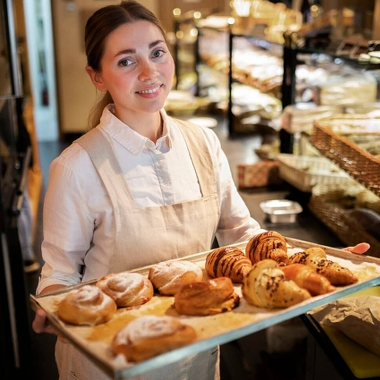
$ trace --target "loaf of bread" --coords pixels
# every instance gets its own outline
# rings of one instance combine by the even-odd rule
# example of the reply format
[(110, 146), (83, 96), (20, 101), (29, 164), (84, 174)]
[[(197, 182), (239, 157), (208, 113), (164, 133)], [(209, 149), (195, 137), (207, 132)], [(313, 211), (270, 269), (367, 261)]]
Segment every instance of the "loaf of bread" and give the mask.
[(232, 281), (226, 277), (220, 277), (215, 279), (191, 283), (183, 286), (179, 292), (174, 295), (174, 305), (175, 309), (179, 314), (200, 316), (205, 315), (212, 315), (224, 312), (229, 311), (238, 306), (240, 300), (239, 295), (235, 292)]
[(175, 295), (183, 285), (203, 280), (203, 274), (202, 270), (199, 266), (192, 262), (183, 260), (183, 261), (170, 260), (153, 265), (150, 269), (148, 276), (154, 287), (162, 295)]
[(60, 319), (68, 323), (76, 325), (97, 325), (109, 321), (113, 316), (117, 308), (117, 306), (113, 299), (100, 290), (98, 287), (90, 285), (85, 285), (79, 288), (69, 291), (65, 297), (58, 304), (57, 312)]
[(266, 231), (252, 237), (248, 242), (245, 249), (246, 256), (250, 259), (253, 264), (265, 259), (271, 259), (275, 261), (281, 265), (285, 265), (287, 261), (288, 257), (287, 252), (287, 244), (285, 238), (279, 233), (275, 231)]
[(205, 263), (205, 268), (208, 275), (213, 278), (220, 277), (227, 277), (236, 283), (242, 283), (244, 277), (252, 269), (252, 264), (250, 260), (241, 249), (234, 247), (227, 247), (218, 248), (212, 251), (207, 255)]
[(299, 286), (309, 291), (312, 296), (315, 296), (325, 294), (334, 291), (335, 287), (331, 285), (330, 281), (324, 276), (318, 273), (311, 267), (303, 264), (295, 263), (280, 268), (284, 273), (286, 278), (295, 282)]
[(245, 300), (250, 304), (254, 306), (266, 308), (285, 308), (299, 303), (312, 297), (307, 290), (300, 287), (293, 281), (286, 279), (285, 275), (278, 263), (276, 261), (269, 259), (265, 259), (253, 265), (253, 268), (245, 278), (242, 287), (242, 294)]
[(323, 248), (317, 247), (311, 247), (304, 251), (295, 253), (289, 257), (288, 263), (291, 264), (298, 263), (307, 265), (311, 267), (318, 273), (322, 275), (328, 279), (332, 285), (337, 286), (343, 286), (352, 284), (358, 281), (357, 277), (347, 268), (343, 267), (338, 263), (328, 259), (326, 253)]
[(139, 273), (123, 272), (119, 273), (114, 273), (106, 275), (97, 281), (96, 286), (100, 288), (105, 293), (111, 297), (116, 303), (118, 307), (128, 307), (141, 305), (149, 301), (153, 296), (154, 291), (153, 286), (150, 280)]
[(192, 342), (196, 339), (196, 332), (193, 327), (183, 323), (178, 319), (168, 316), (147, 315), (139, 317), (117, 332), (112, 341), (111, 345), (114, 355), (122, 354), (129, 362), (140, 362), (169, 351), (183, 346)]

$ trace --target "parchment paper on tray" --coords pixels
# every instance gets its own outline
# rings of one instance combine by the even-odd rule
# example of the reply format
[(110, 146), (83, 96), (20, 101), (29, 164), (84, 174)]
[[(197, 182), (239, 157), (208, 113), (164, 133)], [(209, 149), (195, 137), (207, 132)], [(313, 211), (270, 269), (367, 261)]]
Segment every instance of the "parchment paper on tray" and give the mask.
[(320, 307), (309, 313), (321, 324), (336, 328), (350, 338), (375, 354), (380, 355), (380, 298), (376, 296), (361, 295), (363, 296), (352, 297), (341, 299)]

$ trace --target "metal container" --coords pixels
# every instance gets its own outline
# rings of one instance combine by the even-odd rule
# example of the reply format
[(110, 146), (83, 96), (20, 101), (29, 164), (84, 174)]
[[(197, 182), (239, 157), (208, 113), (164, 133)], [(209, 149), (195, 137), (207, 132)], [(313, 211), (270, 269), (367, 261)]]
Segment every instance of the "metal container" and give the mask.
[(296, 202), (287, 200), (271, 200), (265, 201), (260, 203), (260, 207), (265, 214), (268, 219), (271, 223), (295, 223), (297, 214), (302, 213), (302, 208), (300, 204)]

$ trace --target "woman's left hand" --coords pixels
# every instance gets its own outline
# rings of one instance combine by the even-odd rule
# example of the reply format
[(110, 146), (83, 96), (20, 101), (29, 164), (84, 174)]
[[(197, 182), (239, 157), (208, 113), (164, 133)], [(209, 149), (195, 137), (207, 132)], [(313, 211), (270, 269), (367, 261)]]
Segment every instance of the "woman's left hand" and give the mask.
[(348, 251), (352, 253), (360, 255), (363, 254), (369, 250), (370, 246), (368, 243), (363, 243), (360, 243), (352, 247), (347, 247), (342, 250)]

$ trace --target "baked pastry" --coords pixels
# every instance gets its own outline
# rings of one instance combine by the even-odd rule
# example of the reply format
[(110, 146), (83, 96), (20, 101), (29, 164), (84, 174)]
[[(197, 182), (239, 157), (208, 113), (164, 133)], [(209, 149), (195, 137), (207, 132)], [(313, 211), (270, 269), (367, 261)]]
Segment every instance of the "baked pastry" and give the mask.
[(318, 247), (311, 247), (304, 251), (295, 253), (289, 257), (288, 263), (291, 264), (295, 263), (299, 263), (307, 265), (313, 268), (318, 273), (324, 276), (329, 280), (332, 285), (337, 286), (342, 286), (352, 284), (358, 281), (357, 277), (347, 268), (343, 267), (338, 263), (328, 259), (326, 253), (322, 248)]
[(253, 236), (248, 242), (245, 249), (246, 256), (250, 259), (253, 264), (265, 259), (271, 259), (281, 264), (281, 265), (285, 265), (287, 261), (288, 257), (287, 252), (287, 244), (285, 238), (279, 233), (275, 231), (266, 231), (259, 234)]
[(295, 282), (299, 286), (309, 291), (312, 296), (324, 294), (331, 292), (335, 290), (335, 288), (326, 277), (318, 273), (311, 267), (303, 264), (295, 263), (280, 268), (284, 273), (286, 278)]
[(162, 262), (152, 266), (149, 270), (148, 278), (161, 295), (173, 295), (178, 292), (182, 285), (203, 280), (203, 273), (201, 268), (197, 265), (189, 261), (183, 261), (167, 260), (169, 261)]
[(312, 297), (309, 292), (305, 289), (300, 288), (294, 281), (286, 279), (284, 273), (280, 268), (279, 264), (275, 261), (270, 259), (265, 259), (253, 265), (253, 268), (245, 278), (242, 287), (242, 294), (244, 298), (249, 304), (260, 307), (269, 308), (285, 308), (299, 303)]
[(90, 285), (85, 285), (79, 288), (69, 291), (65, 297), (59, 302), (57, 310), (59, 318), (64, 321), (76, 325), (95, 325), (107, 322), (111, 319), (117, 309), (117, 306), (113, 299), (100, 290), (98, 287)]
[(123, 272), (119, 273), (108, 274), (97, 281), (96, 285), (105, 293), (111, 297), (116, 303), (118, 307), (128, 307), (141, 305), (149, 301), (153, 297), (154, 291), (153, 286), (150, 280), (139, 273)]
[(252, 264), (249, 258), (245, 255), (243, 251), (235, 247), (227, 247), (229, 246), (215, 249), (207, 255), (205, 263), (205, 268), (208, 275), (213, 278), (220, 277), (227, 277), (236, 283), (241, 283), (246, 274), (251, 270)]
[(239, 295), (235, 292), (231, 279), (224, 277), (220, 277), (214, 279), (187, 284), (182, 287), (179, 292), (174, 295), (174, 305), (175, 309), (179, 314), (188, 315), (198, 315), (196, 316), (212, 315), (224, 312), (229, 311), (238, 306), (240, 301)]
[(128, 361), (133, 362), (139, 362), (180, 347), (193, 342), (196, 338), (196, 332), (194, 328), (181, 322), (177, 319), (169, 316), (161, 316), (147, 315), (135, 319), (126, 326), (117, 332), (112, 341), (111, 345), (114, 355), (123, 354)]

